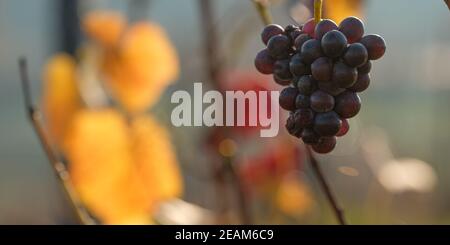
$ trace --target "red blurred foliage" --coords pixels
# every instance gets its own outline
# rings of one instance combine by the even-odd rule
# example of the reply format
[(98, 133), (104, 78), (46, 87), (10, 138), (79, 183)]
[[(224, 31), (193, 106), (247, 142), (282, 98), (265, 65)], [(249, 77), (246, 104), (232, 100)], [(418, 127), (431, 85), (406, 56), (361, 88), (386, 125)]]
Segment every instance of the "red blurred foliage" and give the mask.
[[(271, 115), (271, 105), (272, 101), (270, 91), (276, 90), (270, 77), (261, 75), (255, 72), (241, 71), (233, 71), (225, 74), (219, 84), (220, 88), (223, 93), (226, 91), (241, 91), (245, 93), (251, 91), (255, 91), (258, 99), (258, 108), (256, 114), (255, 113), (256, 118), (251, 118), (258, 122), (257, 126), (249, 126), (250, 118), (249, 107), (249, 103), (247, 100), (245, 103), (245, 109), (246, 113), (245, 115), (246, 125), (241, 127), (237, 126), (233, 127), (230, 127), (231, 133), (246, 137), (250, 137), (259, 132), (261, 126), (258, 119), (259, 117), (259, 91), (268, 91), (267, 111), (269, 118)], [(236, 107), (235, 105), (234, 115), (235, 121), (237, 117)]]

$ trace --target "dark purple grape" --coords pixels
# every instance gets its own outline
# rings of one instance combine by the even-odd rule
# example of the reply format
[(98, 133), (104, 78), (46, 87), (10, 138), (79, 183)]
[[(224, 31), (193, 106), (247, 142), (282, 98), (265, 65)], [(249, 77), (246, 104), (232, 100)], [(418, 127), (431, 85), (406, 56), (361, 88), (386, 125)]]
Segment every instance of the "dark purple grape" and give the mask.
[(323, 91), (319, 90), (316, 90), (310, 97), (310, 105), (312, 109), (316, 112), (327, 112), (333, 110), (335, 103), (334, 97), (327, 93)]
[(301, 54), (296, 54), (291, 58), (290, 62), (289, 67), (290, 65), (290, 71), (293, 75), (298, 77), (301, 76), (308, 74), (310, 74), (310, 67), (303, 62), (303, 58)]
[(333, 82), (319, 82), (318, 84), (318, 88), (323, 91), (333, 96), (336, 96), (345, 91), (345, 89), (341, 88), (337, 83)]
[(273, 76), (274, 81), (278, 84), (282, 86), (287, 86), (291, 84), (292, 80), (290, 79), (284, 79), (284, 80), (280, 78), (275, 74)]
[(386, 50), (386, 46), (385, 41), (381, 36), (373, 34), (371, 34), (363, 37), (360, 42), (362, 44), (367, 48), (369, 57), (369, 60), (376, 60), (382, 57), (384, 54)]
[(342, 124), (340, 129), (336, 136), (339, 137), (341, 137), (347, 134), (350, 128), (349, 123), (347, 119), (342, 119)]
[(266, 49), (262, 50), (257, 54), (257, 55), (254, 61), (255, 66), (258, 71), (263, 74), (272, 74), (273, 72), (275, 60), (271, 57)]
[(292, 87), (287, 87), (281, 91), (279, 99), (279, 103), (282, 108), (289, 111), (294, 111), (295, 109), (295, 104), (296, 98), (298, 94), (298, 90), (296, 88)]
[(284, 28), (279, 25), (273, 24), (269, 24), (271, 25), (267, 25), (263, 30), (261, 34), (261, 38), (264, 44), (267, 45), (270, 38), (271, 38), (274, 36), (280, 35), (284, 33)]
[(350, 45), (349, 45), (343, 57), (344, 62), (351, 67), (359, 67), (365, 64), (368, 60), (368, 52), (364, 45), (363, 45), (359, 43), (354, 43)]
[(312, 39), (305, 42), (302, 47), (301, 50), (302, 55), (306, 64), (310, 64), (320, 57), (323, 56), (323, 51), (322, 53), (321, 45), (320, 41), (313, 39)]
[(328, 112), (316, 114), (314, 121), (314, 128), (315, 132), (321, 136), (327, 137), (331, 136), (335, 136), (339, 131), (341, 127), (342, 123), (337, 113), (333, 111)]
[(285, 126), (288, 132), (292, 135), (299, 138), (302, 134), (302, 128), (298, 126), (295, 120), (293, 112), (288, 118)]
[(282, 60), (277, 60), (274, 64), (273, 72), (276, 77), (284, 81), (293, 79), (293, 76), (290, 71), (290, 60), (288, 59), (284, 59)]
[(278, 35), (271, 38), (270, 38), (267, 45), (267, 49), (269, 53), (273, 58), (280, 59), (284, 59), (288, 57), (290, 52), (291, 52), (291, 42), (289, 38), (287, 36), (283, 35)]
[(348, 66), (342, 62), (337, 62), (334, 66), (333, 72), (332, 81), (336, 83), (342, 88), (346, 88), (350, 87), (355, 84), (358, 74), (357, 69)]
[(317, 88), (317, 81), (315, 81), (310, 75), (307, 75), (300, 77), (297, 82), (297, 85), (296, 85), (300, 93), (306, 95), (311, 95)]
[(300, 51), (301, 49), (301, 48), (305, 42), (311, 39), (312, 39), (308, 34), (304, 33), (302, 34), (301, 34), (295, 39), (294, 44), (295, 49)]
[(313, 62), (311, 66), (311, 73), (314, 78), (318, 81), (330, 81), (332, 77), (333, 69), (333, 64), (332, 60), (326, 57), (320, 57)]
[(339, 26), (339, 30), (345, 35), (347, 39), (349, 44), (357, 42), (363, 37), (364, 33), (364, 25), (362, 21), (356, 17), (348, 17), (341, 22)]
[(319, 142), (320, 136), (311, 128), (305, 128), (302, 132), (301, 137), (304, 143), (307, 144), (311, 145), (316, 144)]
[(362, 92), (366, 90), (369, 87), (370, 83), (370, 75), (368, 74), (359, 74), (358, 77), (357, 82), (351, 87), (348, 89), (354, 92)]
[(333, 151), (336, 145), (337, 141), (336, 137), (322, 137), (316, 145), (315, 143), (312, 147), (315, 152), (321, 154), (325, 154), (329, 153)]
[(337, 24), (333, 21), (329, 19), (323, 19), (316, 25), (315, 30), (315, 39), (319, 40), (320, 41), (324, 35), (330, 31), (335, 30), (339, 29), (338, 28)]
[(347, 118), (351, 118), (357, 115), (360, 110), (361, 106), (361, 100), (359, 96), (354, 92), (346, 91), (337, 96), (335, 100), (335, 107), (334, 109), (337, 114), (342, 118), (346, 119)]
[(316, 27), (315, 19), (313, 18), (311, 18), (304, 24), (302, 30), (303, 32), (308, 34), (311, 38), (314, 38), (315, 36), (315, 25)]
[(296, 108), (299, 109), (306, 109), (310, 107), (310, 97), (306, 95), (300, 94), (299, 94), (296, 99)]
[(336, 58), (340, 56), (345, 50), (347, 46), (347, 40), (344, 34), (337, 30), (332, 30), (324, 35), (321, 41), (321, 46), (323, 51), (325, 55), (331, 58)]
[(294, 119), (296, 123), (297, 127), (304, 128), (311, 125), (314, 121), (314, 113), (309, 109), (299, 109), (295, 111), (294, 115)]
[(366, 74), (370, 73), (372, 66), (372, 65), (371, 61), (367, 61), (364, 65), (358, 68), (358, 73), (361, 74)]

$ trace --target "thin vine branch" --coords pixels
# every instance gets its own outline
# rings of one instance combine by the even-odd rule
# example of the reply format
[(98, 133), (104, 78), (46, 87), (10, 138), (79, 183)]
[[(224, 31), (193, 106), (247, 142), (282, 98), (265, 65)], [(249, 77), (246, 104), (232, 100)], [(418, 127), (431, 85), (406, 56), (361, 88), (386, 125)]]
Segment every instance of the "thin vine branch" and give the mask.
[(449, 9), (450, 11), (450, 0), (444, 0), (445, 3)]
[(26, 112), (35, 132), (39, 139), (45, 153), (62, 186), (65, 193), (71, 205), (71, 207), (76, 216), (77, 220), (80, 224), (93, 224), (92, 220), (89, 216), (75, 193), (74, 189), (70, 182), (69, 174), (65, 166), (54, 151), (46, 134), (41, 124), (41, 112), (33, 105), (28, 72), (27, 63), (25, 58), (21, 58), (19, 61), (19, 65), (21, 80), (21, 84)]
[[(199, 4), (201, 16), (201, 23), (203, 26), (204, 39), (206, 51), (205, 54), (210, 78), (213, 86), (214, 86), (220, 90), (220, 86), (219, 82), (221, 78), (222, 68), (223, 63), (219, 58), (219, 52), (220, 46), (218, 41), (218, 37), (216, 29), (214, 25), (214, 14), (211, 0), (199, 0)], [(240, 177), (238, 175), (234, 165), (232, 159), (222, 156), (222, 165), (215, 168), (216, 172), (212, 174), (215, 178), (218, 186), (218, 190), (224, 190), (223, 186), (223, 182), (225, 178), (224, 173), (224, 169), (233, 180), (233, 186), (236, 192), (241, 221), (244, 224), (252, 224), (251, 214), (247, 200), (244, 194), (243, 188)], [(225, 131), (224, 135), (226, 135), (226, 129), (220, 129)]]
[(322, 189), (325, 194), (328, 201), (335, 215), (338, 222), (342, 225), (346, 225), (347, 223), (346, 218), (345, 220), (344, 212), (343, 208), (339, 205), (323, 173), (317, 160), (314, 156), (309, 146), (305, 146), (307, 155), (311, 164), (313, 170), (320, 183)]
[(259, 14), (261, 19), (265, 25), (269, 25), (269, 24), (273, 23), (273, 19), (268, 6), (269, 3), (265, 0), (252, 0)]

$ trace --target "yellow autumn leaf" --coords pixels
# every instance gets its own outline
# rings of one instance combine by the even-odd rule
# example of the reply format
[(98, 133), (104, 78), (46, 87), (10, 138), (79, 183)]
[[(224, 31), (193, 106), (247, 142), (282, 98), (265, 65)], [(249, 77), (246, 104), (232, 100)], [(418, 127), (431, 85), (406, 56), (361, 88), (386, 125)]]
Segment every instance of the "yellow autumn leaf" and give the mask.
[(51, 138), (57, 145), (61, 144), (68, 125), (73, 116), (81, 107), (81, 99), (78, 90), (77, 85), (76, 64), (74, 59), (70, 55), (61, 53), (50, 58), (45, 67), (43, 73), (43, 93), (41, 102), (48, 132)]
[(128, 127), (125, 118), (115, 110), (105, 110), (91, 111), (87, 110), (81, 111), (75, 116), (65, 141), (65, 153), (69, 163), (69, 172), (75, 188), (81, 199), (89, 210), (104, 223), (113, 224), (129, 223), (138, 221), (142, 222), (148, 216), (153, 202), (147, 193), (133, 163), (133, 157), (130, 150), (131, 144)]
[(131, 127), (133, 143), (133, 153), (137, 166), (147, 190), (149, 190), (155, 199), (162, 201), (181, 196), (183, 189), (182, 179), (173, 147), (170, 140), (169, 134), (166, 129), (150, 116), (139, 116), (132, 121)]
[(341, 21), (347, 17), (351, 16), (355, 16), (361, 18), (363, 17), (362, 8), (363, 1), (361, 0), (334, 0), (330, 1), (324, 1), (324, 17), (330, 19), (334, 20), (338, 25)]
[(126, 21), (123, 15), (117, 12), (109, 11), (95, 11), (87, 14), (83, 17), (82, 22), (82, 28), (85, 33), (92, 39), (105, 47), (110, 48), (115, 46), (119, 42), (120, 38), (126, 27)]
[(111, 50), (106, 52), (102, 60), (102, 67), (106, 82), (112, 94), (128, 112), (137, 113), (144, 111), (156, 103), (167, 86), (177, 78), (179, 70), (178, 58), (175, 50), (164, 30), (159, 25), (146, 22), (141, 22), (133, 25), (126, 31), (117, 50)]

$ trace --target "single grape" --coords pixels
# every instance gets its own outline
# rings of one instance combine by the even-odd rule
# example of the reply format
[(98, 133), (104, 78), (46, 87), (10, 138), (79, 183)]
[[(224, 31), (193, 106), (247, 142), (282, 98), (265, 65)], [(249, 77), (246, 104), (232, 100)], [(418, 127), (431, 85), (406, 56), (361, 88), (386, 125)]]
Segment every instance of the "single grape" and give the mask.
[(342, 119), (342, 124), (340, 129), (336, 136), (339, 137), (341, 137), (347, 134), (350, 128), (349, 123), (347, 119)]
[(333, 69), (333, 64), (332, 60), (326, 57), (320, 57), (313, 62), (311, 66), (311, 73), (314, 78), (318, 81), (330, 81), (332, 77)]
[(293, 78), (293, 76), (290, 71), (290, 60), (288, 59), (285, 59), (281, 60), (277, 60), (274, 64), (273, 72), (276, 77), (282, 80), (292, 80)]
[(299, 77), (297, 83), (297, 87), (300, 93), (306, 95), (311, 95), (317, 88), (317, 81), (316, 81), (309, 75), (305, 75), (301, 77)]
[(350, 91), (357, 92), (359, 92), (357, 93), (365, 91), (369, 86), (370, 84), (370, 75), (368, 74), (359, 74), (358, 77), (357, 81), (353, 86), (349, 88)]
[(302, 34), (301, 34), (295, 39), (294, 44), (295, 49), (299, 51), (301, 50), (301, 48), (305, 42), (311, 39), (312, 39), (308, 34), (304, 33)]
[(352, 86), (356, 82), (358, 74), (357, 69), (348, 66), (342, 62), (337, 62), (334, 66), (332, 80), (336, 83), (342, 88), (347, 88)]
[(292, 80), (290, 79), (282, 79), (277, 76), (277, 74), (274, 74), (273, 77), (274, 81), (278, 84), (282, 86), (287, 86), (291, 84)]
[(275, 60), (271, 57), (266, 49), (262, 50), (257, 54), (257, 55), (254, 61), (255, 66), (257, 70), (263, 74), (272, 74), (273, 72)]
[(314, 121), (314, 113), (309, 109), (299, 109), (295, 111), (294, 116), (294, 117), (297, 127), (302, 128), (304, 128), (311, 125)]
[(324, 35), (321, 41), (321, 45), (322, 49), (325, 54), (326, 55), (331, 58), (336, 58), (340, 56), (345, 50), (347, 46), (347, 40), (344, 34), (337, 30), (332, 30)]
[(318, 88), (323, 91), (333, 96), (336, 96), (345, 91), (345, 89), (341, 88), (337, 83), (333, 82), (319, 82), (318, 84)]
[(302, 134), (303, 129), (299, 127), (295, 121), (294, 114), (292, 113), (288, 118), (285, 126), (289, 134), (293, 135), (294, 136), (299, 138)]
[(330, 31), (335, 30), (339, 29), (338, 28), (337, 24), (333, 21), (329, 19), (323, 19), (316, 25), (315, 30), (315, 39), (319, 40), (320, 41), (324, 35)]
[(359, 96), (354, 92), (348, 91), (342, 93), (335, 98), (335, 107), (334, 109), (337, 114), (342, 118), (346, 119), (347, 118), (351, 118), (357, 115), (360, 110), (361, 106), (361, 100)]
[(269, 24), (271, 25), (267, 25), (263, 30), (261, 34), (261, 38), (264, 44), (267, 45), (270, 38), (271, 38), (274, 36), (280, 35), (284, 33), (284, 28), (279, 25), (273, 24)]
[(372, 66), (372, 65), (371, 61), (367, 61), (364, 65), (358, 68), (358, 73), (361, 74), (366, 74), (370, 73)]
[(333, 151), (336, 145), (337, 141), (336, 137), (322, 137), (316, 145), (315, 143), (312, 147), (315, 152), (321, 154), (325, 154), (329, 153)]
[(316, 144), (319, 142), (320, 137), (312, 128), (308, 127), (309, 128), (305, 128), (302, 132), (301, 137), (304, 143), (307, 144), (311, 145)]
[(296, 88), (292, 87), (287, 87), (281, 91), (279, 99), (279, 103), (282, 108), (289, 111), (294, 111), (295, 109), (295, 101), (298, 94), (298, 90)]
[(363, 37), (360, 42), (367, 48), (369, 57), (369, 60), (376, 60), (382, 57), (384, 54), (386, 50), (386, 46), (385, 41), (381, 36), (373, 34), (371, 34)]
[(312, 109), (316, 112), (327, 112), (333, 110), (335, 104), (335, 100), (334, 97), (327, 93), (323, 91), (319, 90), (316, 90), (310, 97), (310, 105)]
[(296, 99), (296, 108), (299, 109), (308, 109), (310, 106), (310, 97), (306, 95), (300, 94), (299, 94)]
[(312, 39), (305, 42), (302, 47), (301, 50), (302, 56), (303, 54), (304, 61), (306, 64), (310, 64), (320, 57), (324, 55), (323, 54), (321, 47), (320, 41), (313, 39)]
[(290, 67), (290, 71), (293, 75), (298, 77), (301, 76), (308, 74), (310, 74), (310, 67), (303, 62), (304, 59), (303, 58), (301, 54), (296, 54), (291, 58), (289, 66)]
[(278, 35), (270, 38), (267, 45), (267, 49), (269, 53), (273, 58), (280, 59), (284, 59), (288, 57), (290, 52), (291, 52), (291, 42), (289, 38), (287, 36), (283, 35)]
[(355, 17), (348, 17), (341, 22), (339, 26), (339, 30), (345, 35), (348, 41), (349, 44), (357, 42), (363, 37), (364, 33), (364, 24), (359, 18)]
[(344, 62), (351, 67), (359, 67), (365, 65), (368, 60), (368, 52), (364, 45), (363, 45), (359, 43), (352, 43), (354, 44), (350, 44), (345, 53), (343, 57)]
[(314, 122), (314, 128), (315, 132), (321, 136), (335, 136), (339, 131), (342, 123), (337, 113), (333, 111), (329, 111), (331, 112), (322, 113), (318, 113), (315, 117)]
[(314, 18), (310, 18), (303, 26), (302, 32), (309, 34), (308, 35), (313, 38), (315, 37), (315, 33), (314, 35), (316, 25), (315, 20)]

